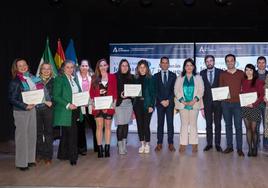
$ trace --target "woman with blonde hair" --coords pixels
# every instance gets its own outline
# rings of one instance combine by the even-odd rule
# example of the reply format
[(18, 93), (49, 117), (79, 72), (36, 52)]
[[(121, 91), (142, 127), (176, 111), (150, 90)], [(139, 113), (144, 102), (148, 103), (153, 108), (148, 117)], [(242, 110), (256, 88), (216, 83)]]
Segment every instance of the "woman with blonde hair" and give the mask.
[(45, 164), (51, 164), (53, 155), (53, 114), (52, 97), (53, 83), (54, 81), (52, 67), (49, 63), (43, 63), (40, 67), (40, 78), (42, 81), (45, 87), (45, 99), (44, 103), (36, 105), (37, 125), (37, 140), (36, 155), (36, 159), (37, 163), (39, 163), (43, 161)]

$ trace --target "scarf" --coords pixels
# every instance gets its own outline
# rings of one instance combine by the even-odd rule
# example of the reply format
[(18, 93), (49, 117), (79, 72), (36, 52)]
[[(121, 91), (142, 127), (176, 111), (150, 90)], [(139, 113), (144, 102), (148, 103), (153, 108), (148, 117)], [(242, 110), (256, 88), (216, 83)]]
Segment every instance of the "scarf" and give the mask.
[(29, 91), (30, 89), (29, 84), (28, 86), (27, 80), (23, 77), (26, 76), (24, 77), (28, 77), (32, 80), (36, 87), (36, 89), (43, 89), (44, 87), (44, 86), (40, 78), (34, 76), (28, 72), (24, 72), (26, 73), (17, 73), (17, 76), (21, 82), (23, 86), (24, 90), (25, 91)]

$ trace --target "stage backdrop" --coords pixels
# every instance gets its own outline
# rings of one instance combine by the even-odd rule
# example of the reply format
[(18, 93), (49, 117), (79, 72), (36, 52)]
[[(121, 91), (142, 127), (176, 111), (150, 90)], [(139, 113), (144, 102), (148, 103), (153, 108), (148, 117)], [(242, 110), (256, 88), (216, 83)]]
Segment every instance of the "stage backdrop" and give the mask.
[[(196, 59), (197, 71), (199, 72), (205, 68), (204, 60), (204, 56), (208, 54), (215, 56), (216, 67), (224, 69), (226, 68), (224, 60), (225, 55), (231, 53), (237, 56), (237, 68), (243, 70), (246, 64), (251, 63), (255, 65), (257, 57), (262, 55), (263, 56), (268, 55), (268, 43), (194, 43), (138, 43), (124, 43), (114, 44), (110, 44), (110, 72), (113, 73), (117, 72), (119, 61), (124, 58), (128, 60), (130, 64), (132, 73), (135, 74), (135, 68), (139, 60), (146, 59), (150, 64), (150, 69), (153, 74), (157, 73), (160, 69), (159, 65), (161, 56), (166, 56), (170, 58), (170, 70), (174, 72), (179, 76), (182, 69), (183, 62), (185, 59), (190, 57)], [(198, 129), (199, 133), (205, 133), (205, 120), (199, 113), (198, 120)], [(152, 132), (157, 132), (157, 113), (154, 111), (150, 125)], [(174, 112), (174, 125), (175, 133), (178, 133), (180, 129), (180, 116)], [(129, 129), (131, 131), (137, 131), (135, 117), (130, 124)], [(222, 119), (222, 131), (224, 134), (225, 130), (224, 121)], [(112, 129), (115, 130), (115, 126), (113, 122)], [(245, 129), (243, 125), (243, 133)], [(165, 130), (166, 132), (166, 125)]]
[[(131, 68), (133, 74), (135, 74), (135, 69), (138, 61), (142, 59), (146, 59), (149, 63), (150, 69), (152, 74), (157, 73), (160, 69), (159, 65), (161, 57), (165, 56), (169, 57), (170, 61), (170, 70), (174, 72), (179, 75), (182, 69), (183, 60), (189, 57), (193, 58), (194, 54), (194, 43), (171, 43), (167, 44), (163, 43), (159, 44), (155, 43), (154, 44), (150, 43), (143, 44), (110, 44), (110, 72), (112, 73), (117, 72), (119, 61), (124, 58), (128, 60), (130, 64)], [(152, 116), (151, 123), (150, 127), (153, 133), (157, 131), (157, 114), (155, 110)], [(180, 127), (180, 123), (179, 114), (175, 114), (174, 119), (174, 124), (175, 132), (179, 132)], [(133, 120), (129, 127), (129, 131), (135, 131), (137, 130), (135, 118)], [(116, 129), (114, 123), (112, 129)], [(200, 129), (204, 130), (204, 127)], [(166, 132), (166, 125), (165, 130)]]
[[(195, 56), (196, 60), (197, 70), (199, 72), (204, 69), (205, 69), (204, 59), (205, 55), (211, 54), (211, 55), (215, 56), (215, 65), (217, 68), (226, 69), (225, 60), (224, 61), (225, 55), (226, 55), (230, 53), (236, 55), (236, 67), (244, 71), (244, 68), (249, 62), (257, 67), (256, 62), (257, 64), (257, 58), (260, 56), (265, 56), (267, 59), (268, 51), (268, 42), (262, 43), (250, 42), (252, 43), (196, 43), (195, 46)], [(225, 124), (223, 118), (222, 121), (222, 132), (225, 132)], [(242, 125), (244, 134), (246, 131), (244, 124), (243, 127)], [(261, 124), (261, 134), (263, 129)], [(233, 126), (234, 131), (235, 133), (235, 129)]]

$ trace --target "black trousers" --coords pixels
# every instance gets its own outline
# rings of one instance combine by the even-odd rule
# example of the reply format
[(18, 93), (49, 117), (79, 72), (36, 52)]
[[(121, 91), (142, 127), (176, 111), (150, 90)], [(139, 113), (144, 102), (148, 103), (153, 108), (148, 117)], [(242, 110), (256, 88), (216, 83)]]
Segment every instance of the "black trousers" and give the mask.
[(77, 140), (77, 121), (75, 121), (79, 118), (80, 114), (80, 110), (78, 109), (72, 111), (72, 122), (71, 126), (63, 126), (62, 129), (62, 135), (60, 139), (60, 142), (58, 152), (58, 159), (64, 160), (77, 161), (78, 157)]
[(81, 152), (86, 152), (87, 150), (87, 145), (86, 132), (86, 128), (87, 126), (91, 127), (92, 131), (93, 139), (93, 143), (94, 151), (97, 151), (98, 145), (97, 146), (96, 131), (96, 123), (93, 115), (89, 114), (88, 112), (88, 108), (86, 108), (86, 115), (85, 113), (83, 122), (78, 122), (78, 151)]
[(220, 146), (221, 140), (221, 125), (222, 113), (222, 109), (220, 103), (218, 103), (212, 102), (212, 103), (204, 105), (204, 109), (206, 122), (206, 131), (207, 143), (208, 145), (212, 145), (213, 139), (213, 121), (215, 125), (215, 144), (216, 146)]
[(173, 122), (174, 112), (174, 105), (171, 105), (171, 103), (168, 107), (164, 107), (160, 104), (161, 105), (157, 106), (157, 114), (158, 120), (157, 133), (157, 142), (158, 144), (162, 144), (163, 143), (164, 129), (165, 116), (166, 116), (167, 124), (168, 140), (168, 144), (173, 144), (174, 128)]
[(52, 127), (53, 121), (53, 109), (46, 106), (44, 106), (36, 109), (37, 123), (37, 136), (36, 155), (38, 159), (48, 160), (51, 160), (53, 155), (53, 125)]
[(137, 99), (133, 107), (136, 118), (137, 123), (138, 133), (140, 141), (150, 142), (150, 122), (152, 114), (153, 113), (148, 113), (147, 109), (145, 112), (144, 107), (144, 100), (138, 99)]

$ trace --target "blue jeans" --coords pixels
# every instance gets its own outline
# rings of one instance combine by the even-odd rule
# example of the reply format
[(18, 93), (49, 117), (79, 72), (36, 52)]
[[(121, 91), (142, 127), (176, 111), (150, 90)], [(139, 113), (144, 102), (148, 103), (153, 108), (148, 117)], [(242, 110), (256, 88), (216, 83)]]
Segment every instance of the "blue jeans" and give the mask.
[(235, 130), (236, 136), (236, 142), (237, 150), (242, 150), (242, 123), (241, 110), (240, 103), (234, 103), (226, 102), (222, 102), (223, 117), (225, 122), (226, 131), (227, 147), (229, 148), (233, 148), (233, 122), (232, 120), (234, 119)]

